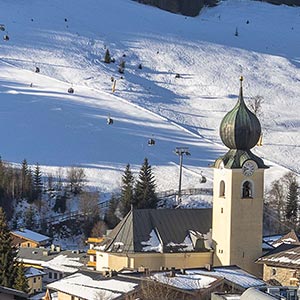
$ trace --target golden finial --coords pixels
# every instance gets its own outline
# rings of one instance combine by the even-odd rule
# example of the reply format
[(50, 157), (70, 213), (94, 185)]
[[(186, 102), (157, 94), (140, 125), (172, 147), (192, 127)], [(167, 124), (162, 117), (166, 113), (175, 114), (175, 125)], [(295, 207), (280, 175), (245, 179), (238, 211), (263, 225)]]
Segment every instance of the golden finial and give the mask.
[(244, 76), (240, 76), (240, 85), (242, 88), (243, 77)]

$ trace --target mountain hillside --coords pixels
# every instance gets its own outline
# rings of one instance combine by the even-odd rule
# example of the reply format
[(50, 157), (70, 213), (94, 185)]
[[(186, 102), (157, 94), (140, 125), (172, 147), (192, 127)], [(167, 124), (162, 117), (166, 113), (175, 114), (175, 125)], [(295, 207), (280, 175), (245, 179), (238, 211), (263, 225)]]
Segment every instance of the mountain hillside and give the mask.
[[(263, 97), (261, 120), (263, 131), (263, 147), (256, 147), (255, 153), (265, 159), (267, 164), (273, 167), (267, 171), (266, 180), (267, 184), (288, 170), (300, 173), (300, 120), (300, 7), (274, 6), (263, 2), (245, 1), (223, 1), (216, 7), (206, 9), (194, 18), (173, 14), (129, 0), (88, 0), (59, 0), (29, 1), (5, 0), (0, 2), (0, 24), (4, 25), (2, 34), (9, 36), (9, 41), (0, 40), (0, 134), (2, 138), (0, 152), (3, 159), (18, 164), (25, 158), (33, 165), (38, 161), (43, 167), (43, 171), (55, 173), (58, 167), (64, 168), (74, 165), (86, 168), (89, 184), (108, 194), (119, 188), (121, 174), (128, 162), (137, 172), (145, 156), (153, 166), (159, 190), (178, 189), (178, 157), (173, 152), (176, 147), (189, 147), (192, 156), (184, 157), (183, 188), (211, 186), (211, 180), (204, 184), (198, 183), (202, 172), (208, 179), (212, 178), (212, 171), (208, 166), (219, 156), (227, 151), (220, 141), (218, 129), (223, 116), (235, 105), (239, 87), (239, 76), (244, 75), (244, 95), (246, 100), (256, 96)], [(116, 62), (108, 64), (103, 62), (106, 48)], [(117, 72), (121, 60), (125, 61), (125, 74)], [(106, 118), (110, 115), (115, 122), (107, 126)], [(148, 138), (154, 138), (155, 146), (148, 146)], [(111, 76), (116, 82), (116, 89), (113, 94)], [(74, 95), (66, 92), (71, 86), (75, 90)], [(36, 66), (41, 70), (35, 74)]]

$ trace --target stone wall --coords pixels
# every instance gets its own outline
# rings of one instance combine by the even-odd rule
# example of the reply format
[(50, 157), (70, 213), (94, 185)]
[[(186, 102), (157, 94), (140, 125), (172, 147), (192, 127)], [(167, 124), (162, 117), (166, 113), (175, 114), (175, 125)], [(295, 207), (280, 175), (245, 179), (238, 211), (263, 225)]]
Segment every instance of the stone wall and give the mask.
[(269, 280), (278, 282), (284, 286), (290, 286), (297, 285), (297, 281), (295, 277), (295, 273), (296, 269), (291, 269), (279, 267), (270, 266), (264, 265), (263, 280), (267, 282)]

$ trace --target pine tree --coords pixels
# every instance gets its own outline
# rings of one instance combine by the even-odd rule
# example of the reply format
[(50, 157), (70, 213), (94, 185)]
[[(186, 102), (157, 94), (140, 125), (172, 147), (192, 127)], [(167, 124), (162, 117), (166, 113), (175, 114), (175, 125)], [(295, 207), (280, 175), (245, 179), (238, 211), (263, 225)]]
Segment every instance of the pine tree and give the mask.
[(13, 248), (11, 244), (12, 240), (8, 226), (7, 226), (5, 214), (3, 211), (2, 207), (0, 207), (0, 286), (13, 287), (15, 279), (16, 273), (16, 269), (14, 263), (14, 259), (16, 256), (16, 252), (15, 248)]
[(286, 212), (285, 210), (286, 219), (291, 222), (291, 223), (296, 225), (295, 222), (297, 221), (298, 211), (298, 199), (299, 195), (298, 190), (298, 185), (296, 180), (294, 180), (290, 182), (288, 190), (287, 199)]
[(145, 158), (139, 174), (139, 177), (135, 187), (134, 202), (134, 207), (139, 208), (156, 208), (158, 199), (155, 193), (155, 186), (156, 188), (154, 176), (152, 173), (152, 170), (147, 158)]
[(34, 230), (35, 226), (35, 215), (34, 211), (31, 206), (30, 208), (27, 209), (24, 214), (24, 221), (26, 228), (28, 228), (32, 230)]
[(40, 169), (39, 164), (37, 163), (35, 168), (33, 177), (34, 193), (35, 200), (39, 200), (41, 196), (42, 190), (42, 175)]
[(16, 276), (15, 281), (13, 287), (14, 289), (28, 293), (29, 289), (28, 283), (25, 274), (23, 263), (21, 261), (16, 267)]
[(122, 177), (122, 184), (120, 202), (120, 211), (123, 218), (130, 210), (131, 206), (133, 202), (134, 179), (133, 175), (130, 169), (130, 164), (127, 164), (124, 173)]
[(105, 55), (104, 62), (107, 63), (111, 63), (111, 58), (109, 50), (107, 49), (105, 53)]
[(109, 206), (104, 219), (109, 229), (111, 229), (113, 228), (119, 223), (120, 219), (116, 216), (116, 212), (118, 208), (119, 200), (115, 195), (112, 195), (112, 197), (109, 202)]
[(27, 197), (28, 189), (27, 183), (28, 183), (27, 177), (28, 175), (28, 165), (26, 159), (24, 159), (22, 163), (21, 172), (21, 196), (22, 198), (26, 198)]

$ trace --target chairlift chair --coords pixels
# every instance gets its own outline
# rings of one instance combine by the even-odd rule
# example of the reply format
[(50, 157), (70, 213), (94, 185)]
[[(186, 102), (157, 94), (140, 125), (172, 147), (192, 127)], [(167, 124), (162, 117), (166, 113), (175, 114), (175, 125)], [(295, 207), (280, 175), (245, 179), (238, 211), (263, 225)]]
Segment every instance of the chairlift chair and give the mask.
[(35, 67), (35, 73), (39, 73), (40, 72), (40, 68), (39, 67)]
[(151, 146), (155, 145), (155, 140), (152, 138), (151, 137), (148, 141), (148, 145)]
[(107, 119), (107, 123), (108, 125), (112, 125), (113, 123), (113, 119), (109, 116)]
[(8, 41), (9, 40), (9, 36), (7, 34), (3, 36), (3, 40)]
[(205, 176), (202, 175), (201, 180), (200, 178), (200, 183), (206, 183), (207, 180)]
[(5, 25), (4, 24), (0, 24), (0, 29), (1, 31), (5, 31)]
[(73, 94), (74, 93), (74, 89), (71, 87), (68, 89), (68, 93)]

